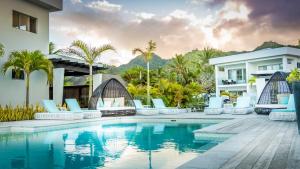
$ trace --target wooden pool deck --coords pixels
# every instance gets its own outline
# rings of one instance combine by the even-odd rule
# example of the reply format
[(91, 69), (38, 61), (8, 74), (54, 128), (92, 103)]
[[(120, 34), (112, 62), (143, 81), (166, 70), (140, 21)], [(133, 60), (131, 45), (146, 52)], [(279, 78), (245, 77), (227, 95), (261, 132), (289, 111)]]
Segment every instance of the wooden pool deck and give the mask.
[(198, 135), (211, 133), (214, 134), (235, 134), (224, 142), (179, 167), (181, 169), (300, 169), (300, 137), (298, 133), (296, 122), (281, 122), (268, 120), (267, 116), (256, 116), (243, 119), (239, 119), (233, 120), (202, 129), (197, 133)]

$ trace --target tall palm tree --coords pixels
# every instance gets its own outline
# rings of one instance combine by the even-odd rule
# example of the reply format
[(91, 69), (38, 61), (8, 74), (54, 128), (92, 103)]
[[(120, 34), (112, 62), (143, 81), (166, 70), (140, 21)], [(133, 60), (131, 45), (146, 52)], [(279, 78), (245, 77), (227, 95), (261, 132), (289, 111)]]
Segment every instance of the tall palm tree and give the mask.
[(147, 64), (147, 104), (150, 105), (150, 62), (153, 56), (154, 52), (156, 48), (156, 43), (154, 41), (150, 40), (148, 43), (148, 48), (147, 46), (145, 50), (143, 50), (139, 48), (135, 48), (133, 51), (133, 53), (134, 55), (138, 53), (139, 54), (143, 56), (145, 61)]
[(1, 42), (0, 44), (0, 57), (2, 57), (3, 56), (5, 52), (4, 50), (4, 46)]
[(90, 47), (84, 42), (80, 40), (75, 40), (67, 50), (68, 53), (76, 56), (83, 59), (84, 60), (89, 64), (89, 98), (91, 98), (93, 90), (93, 66), (99, 58), (103, 53), (110, 50), (115, 51), (115, 48), (112, 46), (108, 44), (100, 46), (101, 47)]
[(48, 82), (50, 82), (52, 78), (52, 74), (53, 66), (51, 61), (46, 58), (44, 54), (43, 55), (41, 51), (35, 50), (37, 51), (30, 51), (25, 50), (21, 51), (16, 51), (11, 53), (9, 57), (7, 62), (3, 64), (2, 71), (4, 73), (6, 73), (10, 68), (14, 68), (17, 73), (20, 73), (22, 70), (25, 74), (26, 86), (26, 106), (29, 106), (29, 96), (30, 78), (30, 74), (35, 71), (42, 70), (47, 74), (48, 78)]

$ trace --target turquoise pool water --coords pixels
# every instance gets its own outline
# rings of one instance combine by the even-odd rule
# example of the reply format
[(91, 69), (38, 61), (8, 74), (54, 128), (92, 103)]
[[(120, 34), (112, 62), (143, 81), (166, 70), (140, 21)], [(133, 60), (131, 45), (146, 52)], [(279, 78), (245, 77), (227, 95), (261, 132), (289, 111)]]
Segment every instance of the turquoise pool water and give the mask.
[(193, 131), (213, 124), (211, 123), (194, 124), (172, 123), (126, 123), (122, 124), (101, 125), (89, 127), (34, 133), (30, 134), (6, 135), (0, 135), (0, 169), (85, 169), (108, 168), (148, 169), (153, 168), (173, 168), (195, 157), (220, 143), (222, 141), (204, 140), (195, 140)]

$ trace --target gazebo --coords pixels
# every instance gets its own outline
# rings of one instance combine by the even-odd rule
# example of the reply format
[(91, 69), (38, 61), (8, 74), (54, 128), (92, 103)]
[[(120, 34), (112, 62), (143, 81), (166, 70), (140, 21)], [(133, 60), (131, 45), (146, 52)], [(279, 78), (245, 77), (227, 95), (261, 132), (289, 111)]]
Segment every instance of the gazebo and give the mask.
[[(280, 94), (290, 94), (292, 93), (292, 89), (291, 86), (286, 80), (288, 73), (282, 72), (275, 72), (265, 86), (261, 94), (257, 103), (259, 106), (260, 104), (265, 105), (278, 104), (278, 100), (277, 96)], [(255, 108), (255, 112), (259, 114), (268, 114), (270, 113), (272, 109), (268, 108)]]
[[(67, 86), (64, 85), (64, 77), (76, 77), (85, 76), (89, 75), (89, 65), (83, 60), (78, 58), (62, 55), (54, 54), (52, 55), (47, 55), (48, 59), (52, 62), (54, 67), (53, 72), (53, 85), (49, 89), (49, 98), (54, 100), (58, 104), (63, 104), (66, 98), (76, 98), (79, 102), (81, 107), (88, 108), (88, 85), (84, 84), (85, 85)], [(106, 65), (100, 64), (94, 64), (93, 67), (93, 71), (94, 81), (100, 81), (98, 71), (107, 69)], [(94, 84), (96, 86), (100, 84)]]
[(95, 110), (97, 107), (99, 99), (102, 99), (102, 101), (105, 101), (105, 99), (115, 99), (117, 98), (122, 100), (123, 104), (119, 107), (112, 107), (112, 109), (109, 108), (105, 109), (105, 106), (103, 110), (101, 108), (102, 116), (119, 116), (130, 115), (134, 115), (136, 114), (135, 105), (132, 97), (127, 90), (122, 84), (121, 82), (114, 78), (105, 81), (99, 86), (95, 89), (91, 98), (89, 102), (89, 109)]

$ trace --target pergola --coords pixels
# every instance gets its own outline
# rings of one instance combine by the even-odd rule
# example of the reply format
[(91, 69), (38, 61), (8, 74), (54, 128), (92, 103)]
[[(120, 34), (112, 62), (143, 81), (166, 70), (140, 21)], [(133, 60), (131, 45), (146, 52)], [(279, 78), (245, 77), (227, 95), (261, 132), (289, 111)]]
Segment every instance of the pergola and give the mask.
[[(62, 104), (63, 102), (63, 98), (66, 97), (73, 97), (78, 98), (80, 102), (84, 102), (86, 106), (89, 98), (87, 98), (88, 86), (74, 86), (66, 87), (64, 86), (64, 82), (65, 76), (76, 76), (74, 77), (89, 75), (89, 66), (84, 60), (77, 58), (69, 56), (62, 55), (58, 55), (54, 54), (55, 55), (47, 55), (48, 59), (52, 61), (54, 67), (53, 72), (53, 82), (52, 93), (50, 93), (50, 95), (54, 101), (58, 104)], [(93, 80), (94, 78), (93, 84), (94, 88), (98, 87), (101, 83), (102, 82), (101, 78), (101, 74), (98, 74), (99, 71), (107, 69), (106, 65), (100, 64), (97, 64), (93, 65)]]
[[(54, 68), (64, 68), (65, 70), (64, 76), (78, 76), (89, 75), (89, 65), (83, 60), (66, 56), (58, 55), (50, 55), (49, 54), (48, 59), (51, 60), (54, 66)], [(97, 64), (93, 65), (93, 74), (96, 74), (99, 70), (103, 70), (108, 69), (102, 64)]]

